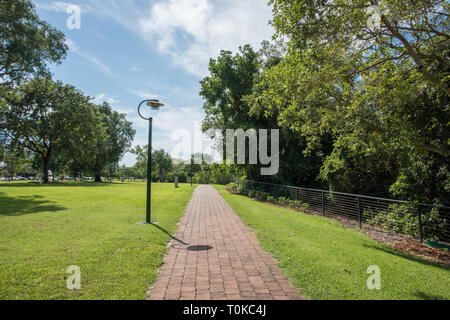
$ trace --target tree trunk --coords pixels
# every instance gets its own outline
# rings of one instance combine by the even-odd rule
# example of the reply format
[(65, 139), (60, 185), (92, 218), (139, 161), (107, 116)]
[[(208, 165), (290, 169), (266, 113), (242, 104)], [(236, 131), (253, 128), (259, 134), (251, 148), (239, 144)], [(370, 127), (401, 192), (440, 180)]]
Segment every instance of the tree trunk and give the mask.
[(95, 182), (102, 182), (101, 176), (101, 172), (99, 171), (98, 170), (95, 174)]
[(49, 181), (49, 177), (48, 173), (49, 167), (49, 157), (47, 156), (46, 155), (43, 159), (43, 181), (44, 183), (48, 183)]

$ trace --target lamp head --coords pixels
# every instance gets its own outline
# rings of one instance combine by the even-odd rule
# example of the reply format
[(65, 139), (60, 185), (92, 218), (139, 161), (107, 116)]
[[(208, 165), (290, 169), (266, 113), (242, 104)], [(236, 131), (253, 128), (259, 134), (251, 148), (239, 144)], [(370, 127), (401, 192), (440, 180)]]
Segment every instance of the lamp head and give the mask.
[(146, 104), (147, 104), (147, 106), (152, 108), (152, 110), (159, 110), (162, 106), (163, 108), (164, 104), (160, 102), (158, 101), (160, 100), (148, 100)]

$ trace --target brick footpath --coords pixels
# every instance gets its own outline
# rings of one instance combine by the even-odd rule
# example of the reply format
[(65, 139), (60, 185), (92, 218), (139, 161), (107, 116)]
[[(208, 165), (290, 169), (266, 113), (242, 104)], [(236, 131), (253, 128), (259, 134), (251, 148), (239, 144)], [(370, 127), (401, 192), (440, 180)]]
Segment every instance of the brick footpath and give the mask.
[(273, 300), (271, 299), (292, 300), (302, 299), (297, 289), (287, 280), (270, 255), (261, 248), (251, 230), (246, 226), (218, 192), (210, 185), (201, 185), (196, 188), (190, 201), (185, 209), (185, 213), (171, 242), (169, 251), (165, 258), (157, 280), (150, 289), (148, 299), (155, 300), (199, 299), (204, 300), (214, 299), (227, 300), (244, 299)]

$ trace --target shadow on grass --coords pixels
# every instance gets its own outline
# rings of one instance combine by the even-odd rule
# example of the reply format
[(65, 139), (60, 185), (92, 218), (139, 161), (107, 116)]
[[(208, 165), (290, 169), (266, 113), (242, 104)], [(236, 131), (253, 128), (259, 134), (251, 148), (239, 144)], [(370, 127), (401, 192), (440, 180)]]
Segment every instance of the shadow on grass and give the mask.
[(420, 291), (419, 291), (414, 294), (414, 295), (420, 299), (423, 300), (447, 300), (447, 299), (441, 296), (436, 295), (432, 294), (430, 294)]
[(160, 230), (170, 236), (170, 238), (182, 244), (183, 245), (188, 245), (188, 243), (186, 243), (170, 234), (168, 231), (161, 227), (157, 225), (152, 223), (153, 224), (149, 224), (152, 226)]
[(128, 182), (108, 182), (103, 182), (51, 182), (47, 184), (36, 182), (4, 182), (0, 183), (0, 188), (6, 187), (6, 188), (10, 187), (15, 188), (38, 187), (40, 188), (51, 187), (97, 187), (115, 185), (121, 185), (128, 184)]
[(409, 260), (415, 262), (425, 265), (440, 268), (445, 270), (450, 271), (450, 267), (442, 264), (432, 262), (416, 256), (403, 252), (394, 249), (389, 247), (380, 247), (373, 245), (369, 245), (363, 244), (363, 246), (367, 248), (374, 249), (393, 255)]
[(52, 204), (53, 202), (48, 200), (44, 200), (44, 197), (39, 195), (26, 196), (10, 197), (4, 193), (0, 191), (0, 216), (16, 216), (41, 212), (48, 211), (52, 212), (57, 211), (66, 210), (68, 209), (63, 206)]

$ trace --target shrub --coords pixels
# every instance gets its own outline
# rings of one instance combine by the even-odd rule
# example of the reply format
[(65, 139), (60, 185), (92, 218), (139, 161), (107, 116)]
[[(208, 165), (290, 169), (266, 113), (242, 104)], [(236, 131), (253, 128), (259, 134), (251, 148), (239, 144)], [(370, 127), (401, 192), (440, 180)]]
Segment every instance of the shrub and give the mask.
[(186, 183), (187, 181), (187, 177), (185, 172), (180, 171), (178, 172), (170, 172), (167, 176), (166, 178), (167, 182), (173, 183), (175, 180), (175, 176), (178, 176), (178, 182), (181, 183)]
[[(414, 205), (398, 204), (391, 204), (387, 210), (380, 211), (374, 216), (370, 216), (370, 212), (365, 211), (364, 215), (369, 215), (367, 222), (370, 225), (382, 227), (383, 229), (406, 234), (416, 238), (419, 238), (419, 226), (417, 209)], [(426, 240), (438, 240), (445, 228), (446, 220), (440, 217), (439, 214), (438, 209), (434, 208), (433, 209), (422, 214), (422, 226), (423, 238)]]
[(259, 190), (256, 194), (257, 199), (260, 201), (266, 201), (268, 197), (268, 193), (266, 192), (260, 191)]
[(288, 199), (285, 197), (282, 196), (277, 199), (277, 203), (280, 205), (287, 206), (289, 203), (289, 199)]
[(256, 191), (254, 190), (249, 190), (248, 192), (248, 196), (252, 198), (255, 198), (256, 194)]
[(241, 186), (239, 187), (238, 188), (238, 192), (243, 195), (248, 196), (249, 192), (248, 188), (244, 187), (246, 186)]
[(238, 187), (236, 183), (232, 182), (227, 185), (229, 189), (230, 189), (234, 192), (238, 192)]
[(240, 183), (237, 187), (237, 191), (239, 194), (246, 195), (247, 197), (249, 190), (246, 184), (244, 183)]
[(207, 171), (199, 171), (194, 174), (194, 182), (198, 184), (209, 184), (210, 182), (210, 173)]
[(276, 203), (276, 198), (274, 196), (268, 195), (266, 201), (273, 203)]
[(233, 176), (230, 170), (230, 166), (229, 166), (225, 164), (212, 163), (211, 166), (210, 182), (216, 184), (220, 184), (224, 185), (230, 182), (233, 178)]

